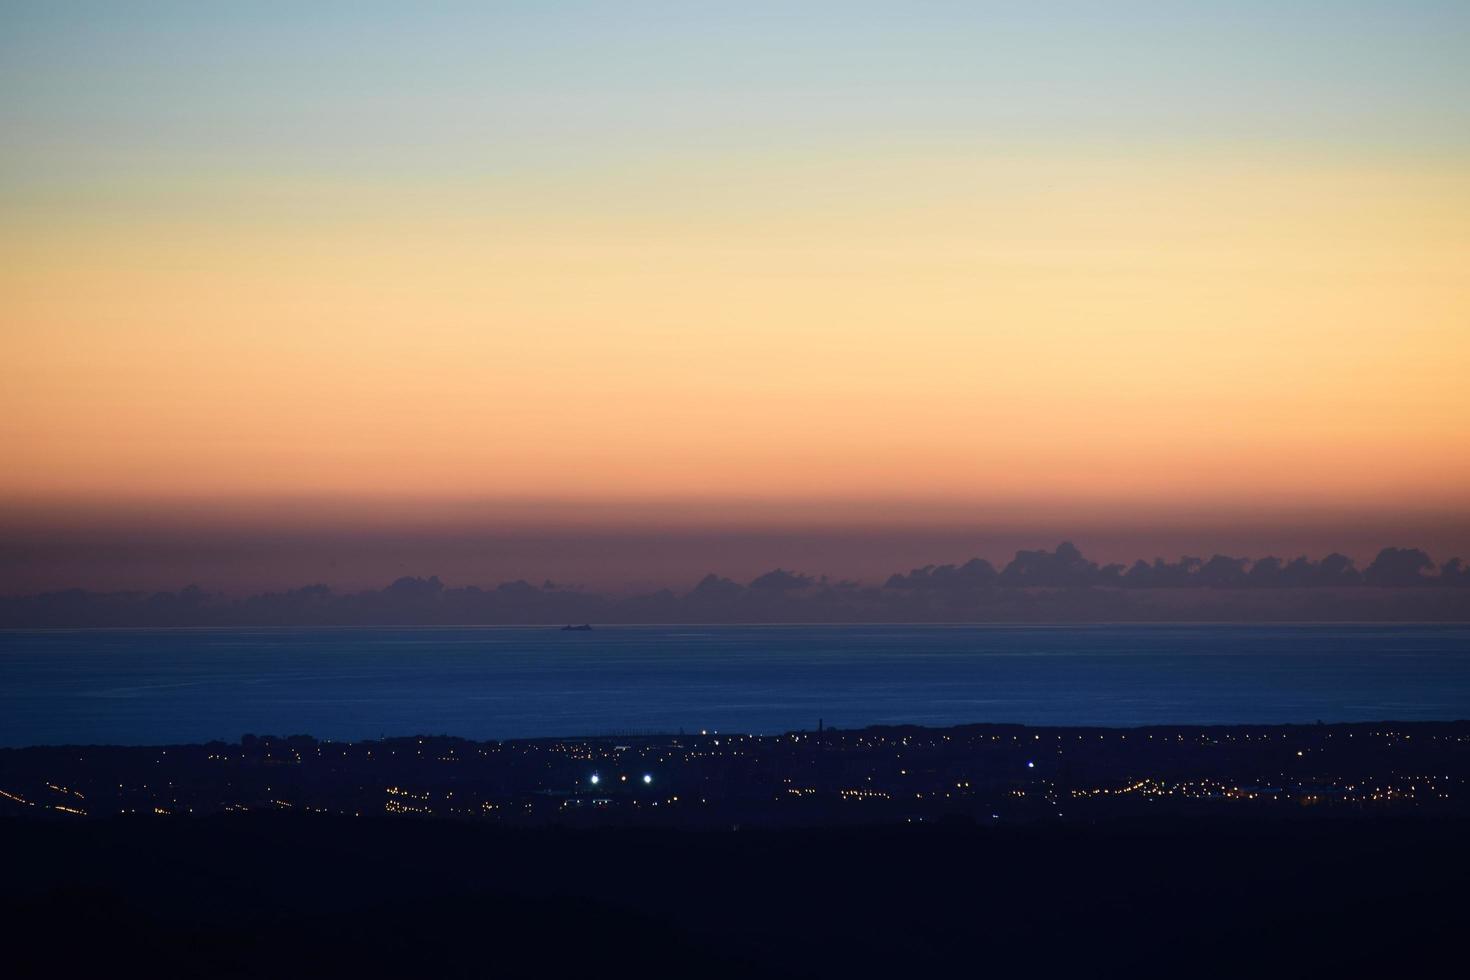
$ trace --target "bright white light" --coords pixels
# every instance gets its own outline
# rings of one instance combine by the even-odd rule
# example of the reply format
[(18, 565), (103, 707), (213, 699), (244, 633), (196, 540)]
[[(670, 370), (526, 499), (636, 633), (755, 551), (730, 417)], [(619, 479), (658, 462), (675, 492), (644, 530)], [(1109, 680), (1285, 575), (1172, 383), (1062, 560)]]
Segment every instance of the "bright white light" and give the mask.
[(1027, 767), (1030, 768), (1034, 768), (1035, 765), (1033, 761), (1028, 761), (1027, 763)]
[(643, 774), (642, 780), (644, 784), (651, 784), (652, 780), (651, 774)]
[(596, 785), (600, 782), (600, 775), (594, 773), (590, 778), (591, 784)]

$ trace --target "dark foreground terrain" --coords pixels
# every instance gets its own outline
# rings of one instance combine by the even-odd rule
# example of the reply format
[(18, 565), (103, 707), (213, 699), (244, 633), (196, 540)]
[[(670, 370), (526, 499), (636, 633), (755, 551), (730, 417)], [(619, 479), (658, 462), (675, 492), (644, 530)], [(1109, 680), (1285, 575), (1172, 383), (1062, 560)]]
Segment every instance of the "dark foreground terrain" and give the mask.
[(510, 828), (470, 822), (270, 813), (186, 818), (118, 817), (88, 822), (12, 820), (0, 824), (0, 858), (6, 871), (0, 924), (5, 976), (890, 976), (1454, 976), (1463, 962), (1470, 823), (1451, 817), (1379, 817), (1293, 819), (1143, 818), (1086, 825), (944, 825), (724, 831)]
[(152, 975), (157, 976), (914, 976), (1019, 973), (1035, 976), (1411, 976), (1462, 963), (1470, 863), (1470, 723), (1384, 724), (1068, 729), (981, 725), (944, 729), (906, 727), (754, 736), (715, 734), (477, 742), (427, 736), (340, 745), (302, 736), (171, 747), (51, 747), (0, 751), (0, 976)]

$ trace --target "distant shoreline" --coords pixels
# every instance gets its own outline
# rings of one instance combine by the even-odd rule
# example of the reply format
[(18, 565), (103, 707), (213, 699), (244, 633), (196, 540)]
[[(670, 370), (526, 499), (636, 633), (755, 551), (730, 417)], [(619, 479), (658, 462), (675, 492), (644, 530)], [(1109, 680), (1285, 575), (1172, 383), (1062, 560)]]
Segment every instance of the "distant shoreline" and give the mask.
[[(935, 735), (976, 732), (1019, 733), (1043, 737), (1104, 733), (1197, 733), (1210, 734), (1312, 731), (1363, 731), (1461, 728), (1466, 744), (1470, 746), (1470, 715), (1460, 718), (1438, 720), (1386, 718), (1366, 721), (1255, 723), (1170, 723), (1127, 725), (1046, 725), (981, 721), (950, 725), (878, 724), (855, 727), (824, 726), (820, 734), (831, 737), (899, 733)], [(814, 737), (820, 733), (814, 727), (762, 733), (733, 730), (592, 732), (493, 739), (479, 739), (426, 731), (351, 740), (319, 739), (307, 733), (255, 733), (241, 736), (245, 739), (285, 743), (297, 739), (323, 745), (366, 746), (428, 740), (477, 745), (507, 746), (613, 742), (654, 743), (732, 738), (774, 740)], [(107, 750), (148, 752), (172, 749), (195, 749), (241, 744), (240, 740), (215, 739), (201, 742), (151, 743), (61, 743), (0, 747), (0, 760), (8, 753), (23, 753), (38, 750)]]

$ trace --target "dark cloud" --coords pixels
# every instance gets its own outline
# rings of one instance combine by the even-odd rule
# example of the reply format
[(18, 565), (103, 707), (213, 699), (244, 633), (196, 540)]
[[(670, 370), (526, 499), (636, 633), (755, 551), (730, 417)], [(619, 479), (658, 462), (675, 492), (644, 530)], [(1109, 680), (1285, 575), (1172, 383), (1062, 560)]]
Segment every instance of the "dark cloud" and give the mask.
[(759, 591), (782, 593), (805, 589), (814, 584), (814, 580), (810, 576), (789, 572), (778, 568), (757, 577), (750, 582), (748, 588), (752, 590)]
[(1161, 558), (1155, 558), (1151, 565), (1139, 559), (1132, 565), (1123, 577), (1123, 585), (1133, 588), (1171, 588), (1186, 587), (1198, 584), (1196, 574), (1203, 563), (1199, 558), (1184, 556), (1176, 562), (1170, 563)]
[(438, 576), (432, 576), (426, 579), (415, 577), (402, 577), (394, 581), (383, 591), (387, 595), (397, 599), (414, 600), (436, 595), (443, 591), (444, 587)]
[(1449, 620), (1470, 618), (1470, 569), (1457, 557), (1438, 568), (1421, 549), (1384, 548), (1361, 575), (1347, 556), (1249, 559), (1222, 555), (1136, 562), (1128, 568), (1091, 562), (1070, 542), (1052, 550), (1020, 550), (1001, 572), (979, 557), (960, 564), (929, 565), (891, 576), (881, 589), (778, 568), (755, 577), (747, 586), (711, 572), (682, 596), (666, 588), (622, 597), (514, 578), (489, 589), (447, 586), (439, 577), (403, 576), (381, 589), (338, 594), (323, 584), (235, 599), (191, 586), (177, 592), (89, 592), (77, 589), (0, 599), (0, 627), (194, 625), (379, 625), (520, 624), (582, 622), (1010, 622), (1350, 619)]
[(974, 590), (995, 584), (999, 576), (994, 567), (985, 559), (975, 558), (959, 566), (951, 564), (926, 566), (912, 571), (906, 575), (896, 573), (887, 580), (885, 588), (913, 590), (930, 590), (946, 592)]
[(744, 592), (744, 587), (730, 579), (711, 573), (706, 575), (686, 597), (692, 601), (717, 603), (732, 600)]
[(1364, 572), (1363, 579), (1367, 585), (1382, 587), (1410, 587), (1433, 583), (1434, 563), (1426, 553), (1419, 549), (1389, 547), (1382, 550)]
[(1042, 550), (1017, 552), (1014, 558), (1001, 572), (999, 578), (1001, 584), (1011, 586), (1040, 586), (1063, 587), (1096, 584), (1099, 565), (1084, 558), (1079, 550), (1071, 542), (1062, 542), (1053, 553)]
[(1200, 566), (1195, 574), (1198, 584), (1205, 587), (1222, 588), (1239, 587), (1247, 583), (1249, 559), (1215, 555)]
[(1273, 555), (1257, 560), (1246, 575), (1246, 584), (1251, 587), (1266, 588), (1350, 587), (1361, 584), (1362, 579), (1352, 560), (1345, 555), (1333, 553), (1316, 562), (1302, 555), (1286, 563)]

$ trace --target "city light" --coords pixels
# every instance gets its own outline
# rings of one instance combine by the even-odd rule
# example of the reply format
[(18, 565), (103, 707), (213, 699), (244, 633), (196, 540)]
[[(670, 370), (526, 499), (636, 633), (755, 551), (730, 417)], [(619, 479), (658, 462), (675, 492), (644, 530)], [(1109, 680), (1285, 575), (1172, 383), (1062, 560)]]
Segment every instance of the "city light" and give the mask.
[[(794, 735), (721, 737), (721, 744), (652, 738), (633, 746), (593, 740), (483, 744), (420, 739), (334, 745), (330, 753), (285, 748), (267, 739), (236, 748), (219, 744), (134, 751), (135, 772), (122, 779), (114, 761), (94, 775), (79, 767), (57, 772), (53, 758), (25, 753), (8, 758), (0, 776), (0, 816), (39, 811), (78, 818), (115, 813), (253, 812), (259, 810), (361, 813), (359, 768), (388, 765), (396, 778), (381, 782), (378, 812), (403, 816), (479, 816), (499, 822), (540, 819), (549, 811), (591, 805), (629, 810), (678, 803), (678, 797), (604, 791), (601, 769), (583, 773), (583, 793), (558, 791), (560, 763), (608, 765), (617, 787), (654, 787), (653, 764), (673, 779), (688, 766), (710, 803), (765, 782), (772, 807), (826, 799), (885, 818), (918, 820), (956, 810), (981, 816), (1002, 801), (1061, 815), (1082, 804), (1092, 808), (1210, 801), (1219, 807), (1296, 805), (1329, 808), (1462, 806), (1466, 776), (1454, 768), (1470, 732), (1452, 725), (1403, 730), (1229, 730), (1158, 731), (1124, 741), (1120, 733), (1049, 732), (1039, 741), (1057, 744), (1057, 764), (1046, 768), (1020, 754), (1025, 736), (956, 729), (890, 736), (872, 732), (827, 732), (819, 749)], [(317, 769), (305, 798), (275, 781), (281, 770), (256, 766), (258, 761)], [(231, 795), (219, 800), (212, 780), (195, 789), (179, 778), (195, 765), (234, 770), (222, 784)], [(1199, 756), (1197, 773), (1179, 772), (1168, 759), (1187, 741)], [(1395, 747), (1396, 768), (1375, 777), (1363, 768), (1386, 746)], [(1291, 778), (1282, 757), (1315, 759), (1310, 778)], [(1350, 757), (1334, 760), (1320, 748), (1331, 739)], [(1017, 759), (1028, 772), (1004, 779), (999, 765), (1014, 766)], [(412, 769), (399, 771), (393, 746), (415, 761)], [(1128, 759), (1115, 758), (1106, 741), (1128, 750)], [(1217, 766), (1233, 772), (1229, 779), (1213, 774)], [(984, 781), (972, 778), (988, 768), (994, 775)], [(440, 773), (447, 762), (457, 770), (452, 777)], [(78, 764), (91, 761), (78, 749)], [(346, 807), (333, 806), (334, 793)]]

